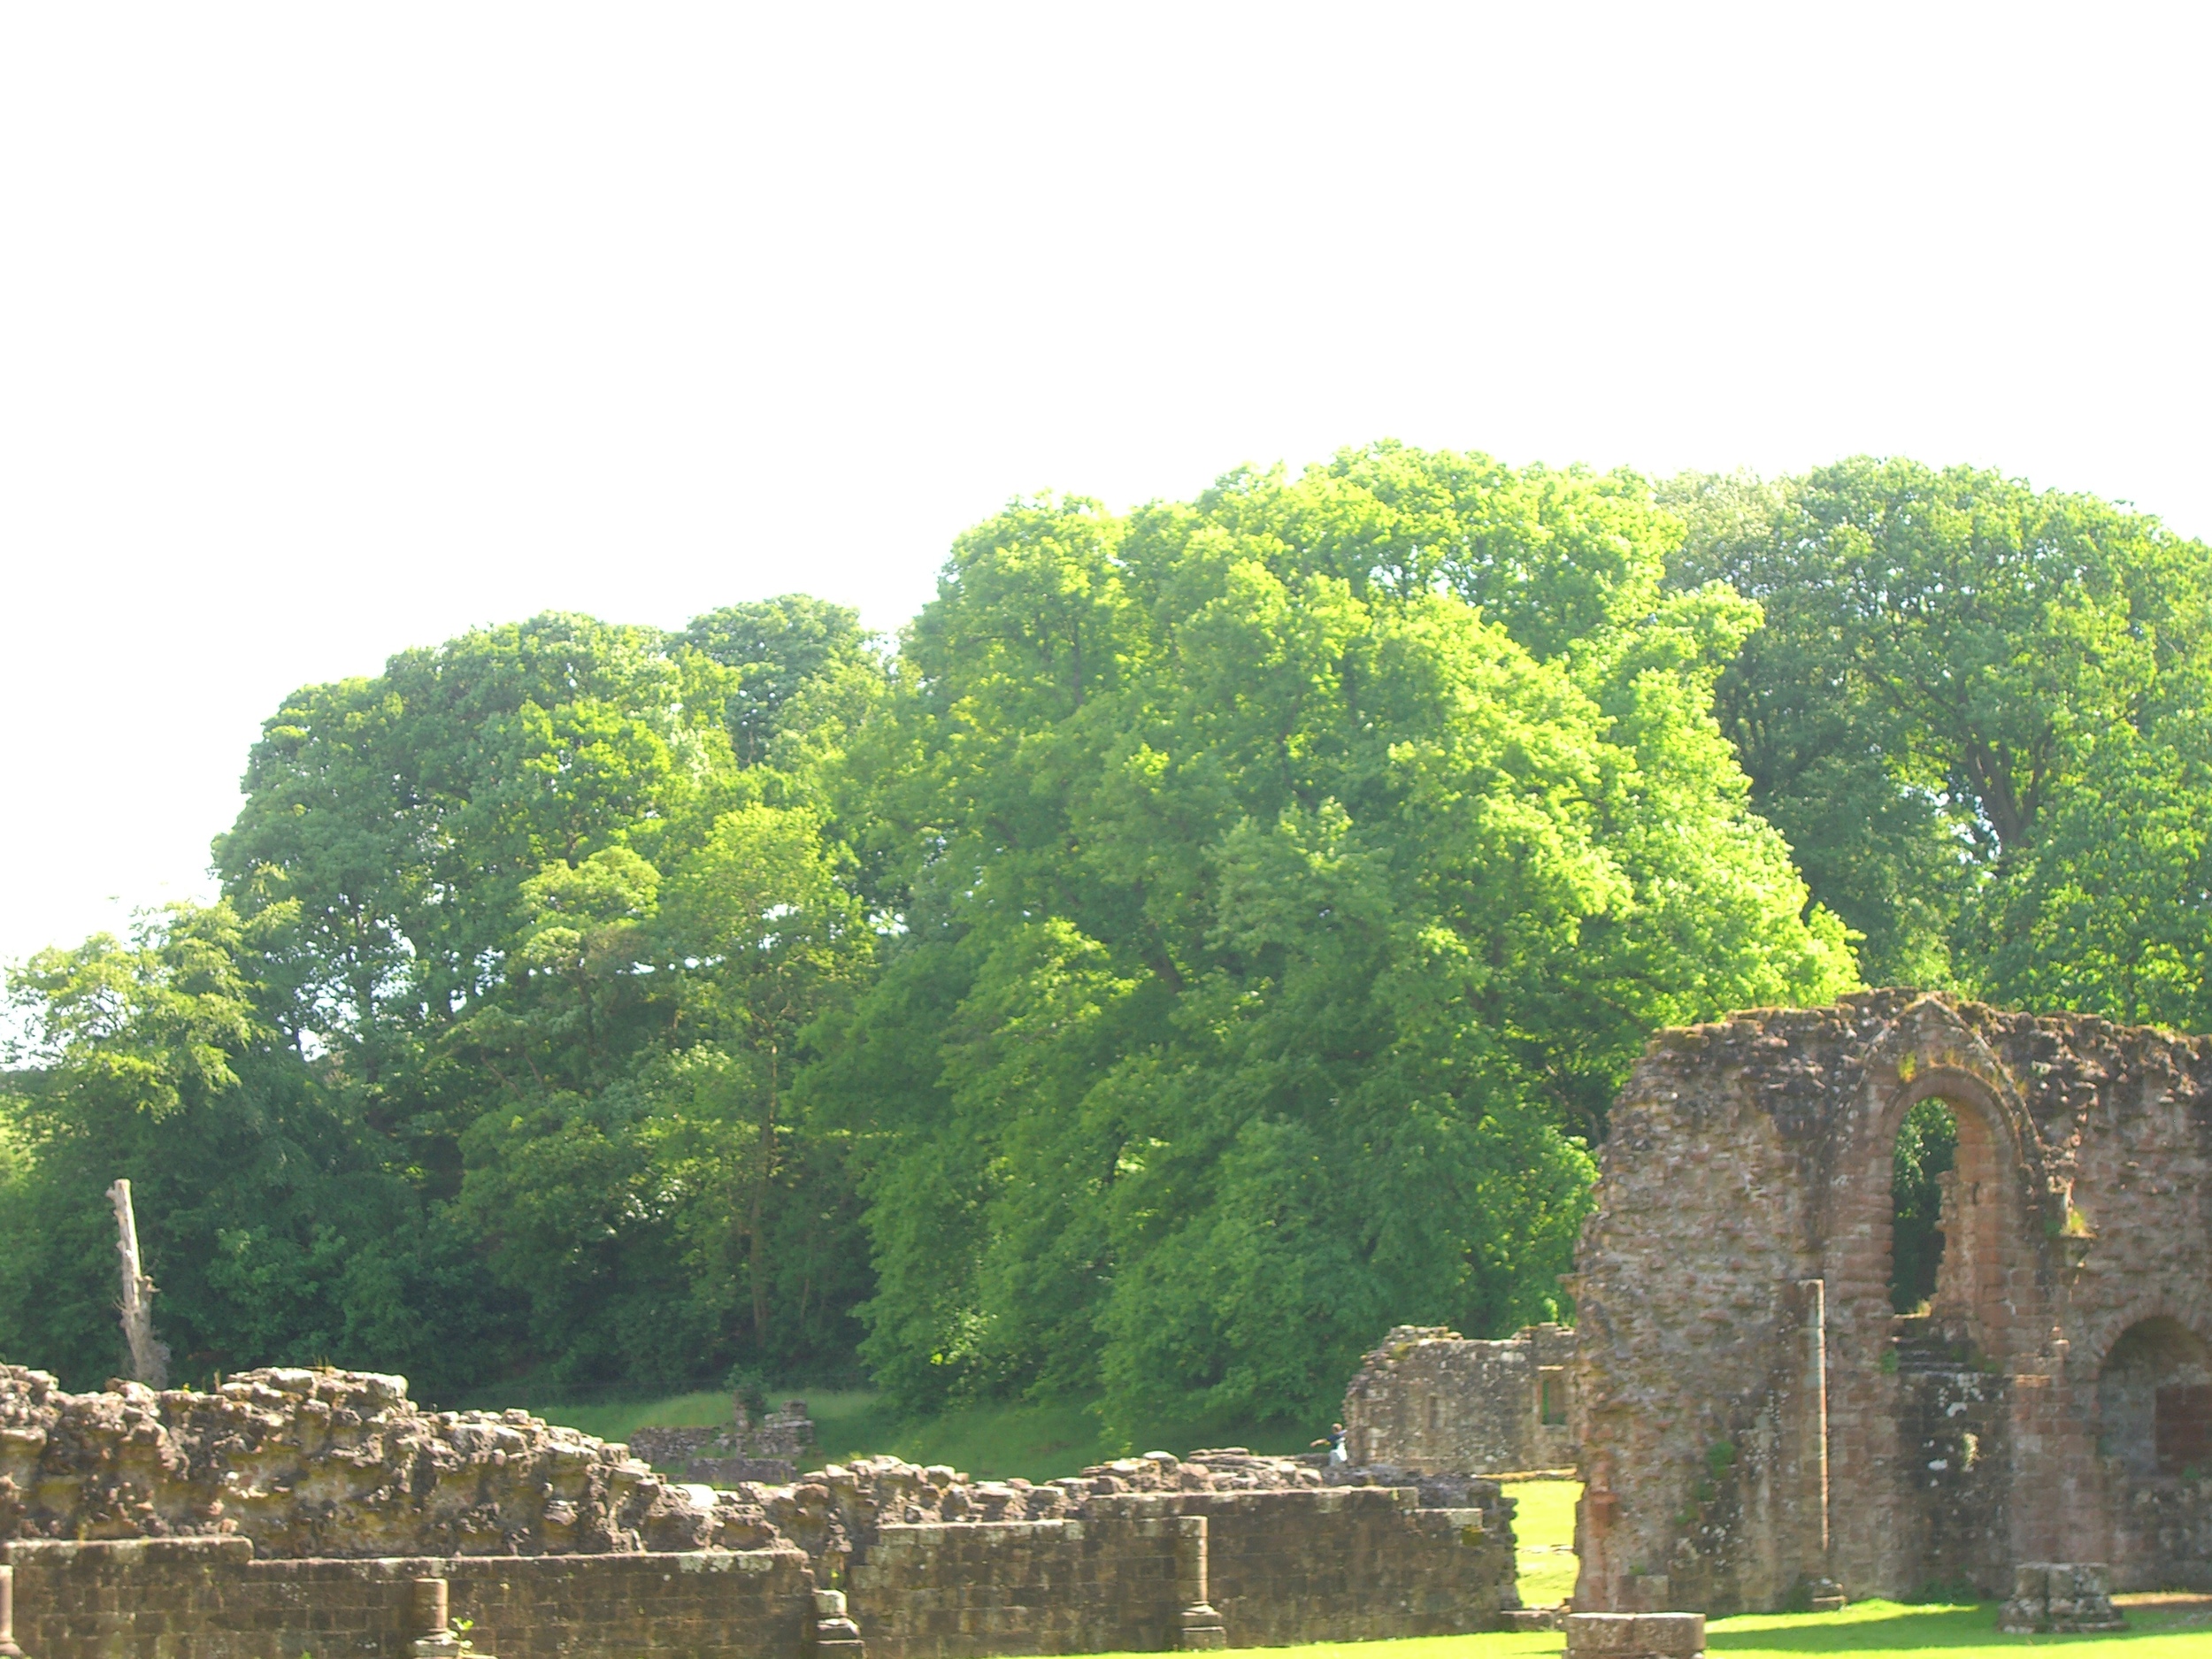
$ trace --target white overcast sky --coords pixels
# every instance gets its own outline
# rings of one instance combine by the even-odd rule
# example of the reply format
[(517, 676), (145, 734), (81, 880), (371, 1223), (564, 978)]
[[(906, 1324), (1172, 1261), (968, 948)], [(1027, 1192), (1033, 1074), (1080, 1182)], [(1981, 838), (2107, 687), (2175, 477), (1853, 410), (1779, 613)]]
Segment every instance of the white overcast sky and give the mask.
[(710, 606), (800, 588), (848, 603), (888, 630), (926, 601), (950, 537), (1016, 494), (1066, 488), (1121, 504), (1191, 493), (1240, 461), (1305, 463), (1379, 435), (1558, 463), (1785, 471), (1862, 451), (1974, 464), (2131, 500), (2190, 534), (2208, 534), (2206, 10), (2194, 6), (1539, 4), (512, 5), (117, 5), (89, 0), (0, 11), (0, 691), (8, 716), (0, 788), (0, 959), (119, 923), (131, 907), (198, 892), (257, 725), (296, 684), (374, 672), (390, 651), (556, 606), (672, 626)]

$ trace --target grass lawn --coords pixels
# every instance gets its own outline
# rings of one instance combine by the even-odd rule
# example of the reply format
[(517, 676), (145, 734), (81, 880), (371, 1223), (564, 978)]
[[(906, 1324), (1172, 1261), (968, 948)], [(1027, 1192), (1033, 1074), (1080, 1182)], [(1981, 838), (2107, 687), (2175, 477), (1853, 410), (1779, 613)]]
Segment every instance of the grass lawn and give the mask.
[(1763, 1655), (1847, 1654), (1865, 1658), (1941, 1649), (1952, 1659), (1978, 1659), (1978, 1655), (2015, 1653), (2024, 1647), (2101, 1647), (2116, 1659), (2202, 1659), (2212, 1653), (2212, 1621), (2202, 1606), (2183, 1609), (2124, 1608), (2131, 1629), (2102, 1636), (2005, 1635), (1994, 1630), (1998, 1607), (1909, 1606), (1870, 1600), (1833, 1614), (1747, 1616), (1709, 1622), (1708, 1653), (1754, 1659)]
[[(1995, 1632), (1996, 1606), (1964, 1607), (1911, 1606), (1870, 1601), (1833, 1614), (1747, 1616), (1709, 1622), (1707, 1652), (1717, 1659), (1795, 1659), (1803, 1655), (1834, 1654), (1870, 1659), (1939, 1649), (1949, 1659), (2016, 1655), (2026, 1648), (2099, 1649), (2097, 1659), (2206, 1659), (2212, 1655), (2212, 1617), (2200, 1606), (2189, 1609), (2128, 1608), (2130, 1631), (2104, 1636), (2014, 1636)], [(1511, 1659), (1560, 1654), (1564, 1635), (1555, 1632), (1426, 1638), (1374, 1643), (1314, 1644), (1266, 1650), (1271, 1659)]]
[(1575, 1506), (1582, 1491), (1580, 1481), (1556, 1479), (1505, 1482), (1503, 1494), (1517, 1501), (1515, 1517), (1518, 1589), (1524, 1605), (1534, 1607), (1555, 1606), (1572, 1594), (1578, 1567), (1573, 1550)]

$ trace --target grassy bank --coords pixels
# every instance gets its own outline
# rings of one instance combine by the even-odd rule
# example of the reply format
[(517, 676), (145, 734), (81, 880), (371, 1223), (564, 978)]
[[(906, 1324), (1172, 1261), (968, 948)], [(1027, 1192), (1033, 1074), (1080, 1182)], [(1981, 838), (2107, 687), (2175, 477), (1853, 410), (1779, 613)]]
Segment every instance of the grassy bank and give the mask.
[[(1308, 1439), (1294, 1430), (1230, 1424), (1165, 1425), (1131, 1447), (1110, 1440), (1087, 1404), (983, 1406), (902, 1423), (870, 1392), (795, 1389), (776, 1392), (806, 1399), (817, 1430), (818, 1461), (839, 1462), (873, 1453), (889, 1453), (918, 1463), (948, 1463), (981, 1479), (1052, 1479), (1128, 1452), (1158, 1448), (1182, 1454), (1204, 1445), (1238, 1444), (1263, 1452), (1304, 1451)], [(1507, 1482), (1505, 1492), (1515, 1500), (1519, 1592), (1525, 1605), (1555, 1605), (1571, 1595), (1578, 1567), (1573, 1552), (1573, 1511), (1581, 1486), (1571, 1479)], [(719, 1392), (700, 1392), (643, 1402), (533, 1407), (541, 1417), (611, 1440), (625, 1440), (641, 1426), (712, 1426), (729, 1421), (730, 1396)]]
[[(1108, 1435), (1087, 1403), (978, 1406), (918, 1419), (902, 1420), (870, 1392), (796, 1389), (771, 1391), (778, 1403), (787, 1395), (805, 1399), (816, 1427), (819, 1461), (842, 1461), (867, 1454), (891, 1454), (918, 1463), (947, 1463), (983, 1479), (1018, 1476), (1041, 1481), (1075, 1473), (1086, 1465), (1156, 1448), (1184, 1454), (1201, 1446), (1239, 1445), (1276, 1454), (1303, 1450), (1316, 1431), (1226, 1422), (1153, 1425), (1132, 1444)], [(530, 1409), (540, 1417), (608, 1440), (625, 1440), (640, 1426), (715, 1426), (730, 1421), (729, 1395), (712, 1391), (640, 1402), (570, 1405), (534, 1403)]]
[[(872, 1392), (797, 1389), (772, 1393), (780, 1402), (786, 1394), (806, 1399), (817, 1429), (818, 1461), (837, 1462), (872, 1453), (888, 1453), (918, 1463), (947, 1463), (982, 1479), (1052, 1479), (1133, 1450), (1161, 1448), (1184, 1454), (1201, 1446), (1234, 1444), (1263, 1452), (1304, 1451), (1311, 1436), (1284, 1427), (1218, 1423), (1159, 1426), (1133, 1447), (1110, 1440), (1087, 1404), (982, 1406), (902, 1423)], [(1506, 1494), (1517, 1501), (1516, 1521), (1520, 1594), (1525, 1605), (1555, 1605), (1571, 1594), (1578, 1569), (1573, 1547), (1573, 1509), (1581, 1487), (1572, 1479), (1507, 1482)], [(539, 1416), (611, 1440), (626, 1440), (641, 1425), (715, 1426), (729, 1421), (730, 1398), (721, 1392), (701, 1392), (642, 1402), (532, 1407)]]
[[(1833, 1614), (1748, 1616), (1709, 1622), (1707, 1652), (1716, 1659), (1797, 1659), (1814, 1655), (1844, 1655), (1855, 1659), (1904, 1659), (1904, 1655), (1938, 1651), (1949, 1659), (2016, 1659), (2024, 1650), (2062, 1647), (2102, 1659), (2204, 1659), (2212, 1653), (2212, 1616), (2202, 1608), (2128, 1608), (2129, 1631), (2103, 1636), (2023, 1636), (2001, 1634), (1995, 1631), (1996, 1607), (1912, 1606), (1870, 1601)], [(1498, 1633), (1353, 1644), (1314, 1644), (1270, 1649), (1271, 1659), (1535, 1659), (1561, 1653), (1564, 1637), (1559, 1632)]]

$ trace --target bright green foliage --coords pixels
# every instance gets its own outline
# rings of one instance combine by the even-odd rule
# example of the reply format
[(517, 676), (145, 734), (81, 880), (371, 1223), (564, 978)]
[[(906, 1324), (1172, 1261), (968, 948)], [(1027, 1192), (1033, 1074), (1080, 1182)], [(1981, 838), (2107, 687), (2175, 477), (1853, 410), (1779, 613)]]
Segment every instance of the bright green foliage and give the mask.
[(800, 597), (717, 611), (679, 636), (554, 615), (398, 655), (377, 678), (306, 688), (288, 701), (252, 753), (244, 810), (216, 849), (228, 902), (157, 924), (135, 949), (104, 940), (36, 959), (12, 984), (48, 1063), (17, 1076), (0, 1206), (68, 1295), (56, 1299), (0, 1274), (0, 1343), (96, 1382), (112, 1365), (111, 1253), (99, 1194), (117, 1173), (134, 1177), (164, 1322), (190, 1371), (323, 1357), (405, 1369), (434, 1397), (518, 1368), (554, 1379), (688, 1382), (735, 1363), (782, 1373), (849, 1366), (866, 1261), (841, 1139), (818, 1134), (787, 1101), (807, 1024), (869, 970), (873, 953), (814, 780), (884, 685), (852, 612)]
[(2203, 1028), (2212, 1016), (2205, 988), (2208, 961), (2205, 634), (2212, 612), (2212, 551), (2165, 532), (2156, 521), (2093, 497), (2034, 490), (1993, 473), (1855, 459), (1770, 488), (1739, 480), (1682, 479), (1662, 493), (1691, 524), (1677, 583), (1724, 580), (1765, 607), (1766, 620), (1721, 679), (1716, 707), (1753, 783), (1755, 804), (1790, 841), (1815, 895), (1862, 934), (1865, 973), (1881, 982), (1951, 985), (1998, 1000)]
[(0, 1147), (12, 1146), (15, 1165), (0, 1172), (0, 1335), (7, 1349), (92, 1385), (121, 1368), (113, 1225), (102, 1194), (118, 1175), (133, 1179), (143, 1248), (158, 1286), (162, 1328), (183, 1378), (205, 1377), (231, 1352), (294, 1364), (363, 1350), (436, 1374), (439, 1334), (419, 1315), (426, 1297), (469, 1311), (482, 1284), (454, 1242), (428, 1223), (404, 1181), (384, 1167), (373, 1141), (319, 1091), (264, 1015), (251, 976), (256, 941), (228, 906), (177, 906), (149, 920), (131, 944), (101, 934), (76, 949), (42, 951), (12, 978), (11, 1004), (29, 1029), (30, 1048), (0, 1103)]
[[(477, 632), (287, 699), (250, 757), (245, 808), (215, 849), (227, 898), (25, 964), (9, 983), (28, 1046), (0, 1077), (0, 1350), (96, 1382), (116, 1359), (106, 1184), (132, 1177), (165, 1327), (188, 1375), (281, 1359), (402, 1368), (434, 1399), (526, 1375), (530, 1388), (685, 1387), (721, 1374), (847, 1376), (861, 1353), (897, 1409), (1026, 1400), (1048, 1415), (1102, 1396), (1110, 1439), (1148, 1424), (1323, 1419), (1363, 1348), (1400, 1320), (1490, 1333), (1555, 1310), (1611, 1098), (1651, 1028), (1752, 1004), (1825, 1001), (1864, 976), (2212, 1028), (2212, 745), (2206, 721), (2212, 556), (2133, 512), (1983, 473), (1857, 459), (1783, 482), (1562, 472), (1380, 445), (1305, 472), (1235, 472), (1196, 500), (1114, 515), (1074, 497), (1019, 502), (959, 539), (938, 592), (886, 664), (848, 611), (799, 595), (715, 611), (676, 634), (557, 614)], [(1907, 1185), (1926, 1202), (1938, 1148), (1916, 1140)]]
[(2208, 754), (2206, 721), (2200, 705), (2162, 711), (2143, 728), (2118, 723), (2078, 745), (2075, 766), (2062, 781), (1984, 930), (1991, 943), (1987, 982), (2000, 995), (2030, 1007), (2070, 1007), (2195, 1033), (2212, 1029), (2212, 754)]
[(872, 1142), (867, 1190), (879, 1278), (866, 1352), (879, 1379), (918, 1406), (960, 1391), (1062, 1391), (1102, 1377), (1110, 1417), (1316, 1411), (1340, 1388), (1360, 1349), (1394, 1320), (1438, 1320), (1486, 1333), (1556, 1310), (1606, 1104), (1649, 1027), (1750, 1002), (1824, 1000), (1852, 981), (1840, 930), (1807, 902), (1780, 840), (1746, 810), (1744, 781), (1707, 710), (1711, 682), (1758, 618), (1728, 593), (1663, 594), (1663, 562), (1680, 529), (1633, 477), (1560, 473), (1380, 447), (1304, 476), (1234, 474), (1195, 503), (1114, 518), (1079, 499), (1021, 503), (961, 540), (937, 597), (911, 628), (899, 701), (853, 757), (875, 834), (897, 847), (906, 931), (811, 1089)]
[(1910, 1314), (1933, 1296), (1945, 1240), (1939, 1230), (1941, 1202), (1940, 1177), (1954, 1168), (1958, 1128), (1952, 1109), (1939, 1099), (1919, 1101), (1909, 1110), (1900, 1129), (1893, 1153), (1893, 1264), (1890, 1285), (1893, 1310)]
[(722, 681), (722, 715), (739, 763), (749, 767), (768, 762), (789, 770), (793, 752), (859, 719), (880, 687), (881, 668), (849, 609), (793, 594), (760, 603), (727, 607), (695, 619), (679, 638), (681, 644), (728, 672)]

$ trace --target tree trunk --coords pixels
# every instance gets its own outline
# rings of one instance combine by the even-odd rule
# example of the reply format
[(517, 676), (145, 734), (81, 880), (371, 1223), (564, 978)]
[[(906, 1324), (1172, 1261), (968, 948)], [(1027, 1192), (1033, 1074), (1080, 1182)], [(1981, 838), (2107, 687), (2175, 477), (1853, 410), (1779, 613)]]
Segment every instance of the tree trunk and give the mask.
[(749, 1222), (749, 1272), (752, 1303), (753, 1333), (757, 1347), (764, 1343), (768, 1317), (763, 1225), (765, 1196), (772, 1172), (778, 1100), (778, 1053), (772, 1044), (769, 1050), (769, 1090), (761, 1126), (758, 1167), (751, 1197)]
[(156, 1340), (150, 1305), (157, 1286), (142, 1270), (129, 1180), (119, 1178), (106, 1194), (115, 1210), (119, 1232), (118, 1246), (121, 1286), (120, 1310), (123, 1330), (130, 1352), (134, 1379), (158, 1391), (167, 1386), (168, 1348)]

